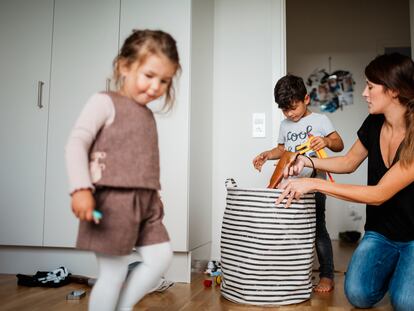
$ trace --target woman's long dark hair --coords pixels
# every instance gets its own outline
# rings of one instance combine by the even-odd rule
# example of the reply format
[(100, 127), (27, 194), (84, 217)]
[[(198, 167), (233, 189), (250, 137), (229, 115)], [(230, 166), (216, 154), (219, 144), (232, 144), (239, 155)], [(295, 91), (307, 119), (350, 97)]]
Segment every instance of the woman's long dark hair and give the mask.
[(378, 56), (368, 64), (368, 65), (365, 69), (365, 74), (368, 80), (376, 84), (380, 84), (384, 87), (384, 91), (389, 90), (397, 92), (400, 104), (406, 107), (405, 119), (406, 125), (406, 134), (400, 151), (399, 158), (402, 166), (406, 167), (414, 161), (414, 63), (412, 59), (398, 53), (392, 53)]

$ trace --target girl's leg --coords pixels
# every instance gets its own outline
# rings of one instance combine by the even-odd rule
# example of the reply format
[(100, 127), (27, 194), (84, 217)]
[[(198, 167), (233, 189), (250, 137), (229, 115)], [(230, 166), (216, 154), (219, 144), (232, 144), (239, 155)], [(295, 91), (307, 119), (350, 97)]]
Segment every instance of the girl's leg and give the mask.
[(345, 293), (350, 303), (356, 307), (363, 308), (368, 308), (380, 301), (388, 290), (389, 282), (398, 261), (399, 254), (398, 250), (390, 241), (380, 234), (371, 231), (367, 231), (364, 236), (352, 257), (345, 276)]
[(400, 243), (400, 255), (398, 263), (394, 273), (391, 279), (390, 284), (389, 292), (393, 308), (397, 311), (405, 311), (414, 310), (414, 241), (410, 242)]
[(137, 252), (141, 255), (142, 261), (132, 272), (127, 281), (124, 290), (122, 291), (118, 305), (118, 310), (126, 311), (132, 310), (135, 304), (150, 290), (155, 286), (168, 267), (172, 259), (172, 251), (170, 242), (166, 242), (164, 243), (156, 244), (137, 248)]
[(320, 264), (319, 270), (320, 272), (320, 280), (318, 284), (314, 289), (315, 292), (327, 292), (332, 290), (334, 286), (334, 271), (333, 256), (332, 245), (330, 237), (326, 227), (325, 215), (326, 195), (318, 192), (315, 194), (316, 206), (316, 238), (315, 243), (318, 260)]
[(99, 270), (99, 276), (92, 290), (89, 300), (89, 311), (111, 311), (115, 310), (119, 298), (119, 294), (124, 283), (127, 272), (128, 264), (125, 256), (109, 256), (100, 254), (96, 254)]

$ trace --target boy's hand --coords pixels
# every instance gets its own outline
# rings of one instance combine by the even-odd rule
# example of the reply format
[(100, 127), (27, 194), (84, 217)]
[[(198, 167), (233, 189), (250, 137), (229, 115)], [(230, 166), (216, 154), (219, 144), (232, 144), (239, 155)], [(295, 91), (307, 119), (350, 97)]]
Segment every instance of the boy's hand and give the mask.
[(310, 145), (310, 146), (313, 150), (318, 151), (328, 146), (328, 140), (326, 137), (316, 136), (311, 140)]
[(93, 212), (95, 207), (95, 200), (90, 189), (84, 189), (76, 191), (72, 195), (72, 210), (76, 217), (80, 220), (92, 221), (94, 220), (93, 216)]
[(270, 152), (266, 151), (260, 154), (253, 159), (253, 164), (255, 168), (256, 169), (260, 172), (263, 165), (268, 159), (269, 155), (269, 153)]

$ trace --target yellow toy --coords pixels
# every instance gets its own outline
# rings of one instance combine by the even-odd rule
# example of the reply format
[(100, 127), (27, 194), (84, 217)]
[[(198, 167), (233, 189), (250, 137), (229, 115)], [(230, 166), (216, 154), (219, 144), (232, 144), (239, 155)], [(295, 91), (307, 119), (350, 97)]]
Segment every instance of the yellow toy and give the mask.
[(222, 280), (222, 279), (221, 275), (217, 275), (214, 280), (217, 287), (218, 286), (221, 284)]
[[(309, 151), (314, 151), (316, 154), (318, 158), (326, 158), (327, 156), (327, 154), (325, 150), (323, 149), (321, 149), (317, 151), (313, 150), (310, 146), (311, 141), (314, 139), (314, 136), (310, 134), (308, 134), (309, 139), (304, 143), (298, 146), (296, 146), (296, 150), (299, 154), (303, 154)], [(327, 173), (329, 178), (331, 182), (334, 182), (334, 180), (330, 173), (328, 171)]]

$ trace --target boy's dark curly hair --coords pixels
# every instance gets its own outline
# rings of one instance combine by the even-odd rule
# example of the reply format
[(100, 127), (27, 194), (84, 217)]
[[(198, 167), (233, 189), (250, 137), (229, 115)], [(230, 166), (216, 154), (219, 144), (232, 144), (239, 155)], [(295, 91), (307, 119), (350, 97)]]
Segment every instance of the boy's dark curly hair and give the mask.
[(302, 78), (289, 74), (279, 79), (274, 88), (274, 97), (275, 101), (280, 109), (286, 110), (291, 109), (294, 103), (298, 101), (303, 101), (307, 93), (306, 87)]

